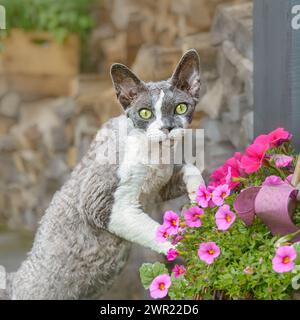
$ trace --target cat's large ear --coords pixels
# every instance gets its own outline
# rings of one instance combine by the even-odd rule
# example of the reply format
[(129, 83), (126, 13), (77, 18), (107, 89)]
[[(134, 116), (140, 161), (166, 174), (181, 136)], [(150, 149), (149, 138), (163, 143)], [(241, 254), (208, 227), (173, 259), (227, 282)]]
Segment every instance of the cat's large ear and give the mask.
[(124, 65), (120, 64), (112, 64), (110, 72), (111, 76), (116, 92), (117, 97), (123, 108), (126, 110), (134, 99), (135, 99), (138, 94), (146, 90), (146, 88), (143, 82), (128, 68)]
[(171, 78), (172, 85), (183, 91), (185, 91), (191, 95), (196, 103), (200, 97), (201, 82), (200, 59), (198, 54), (196, 50), (192, 49), (185, 53), (182, 57), (175, 70)]

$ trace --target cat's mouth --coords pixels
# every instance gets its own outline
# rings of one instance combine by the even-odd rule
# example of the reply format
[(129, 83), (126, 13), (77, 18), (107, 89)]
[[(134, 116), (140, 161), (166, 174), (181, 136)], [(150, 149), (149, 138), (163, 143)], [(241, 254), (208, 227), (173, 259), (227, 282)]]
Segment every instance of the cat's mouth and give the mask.
[(174, 147), (175, 143), (175, 140), (173, 139), (166, 138), (168, 139), (159, 141), (159, 145), (161, 146), (166, 145), (170, 146), (171, 148)]
[(172, 145), (174, 145), (176, 141), (179, 141), (184, 135), (184, 129), (180, 128), (176, 128), (178, 129), (173, 129), (173, 130), (167, 133), (161, 130), (150, 131), (146, 133), (148, 138), (149, 139), (154, 142), (159, 142), (157, 143), (161, 144), (167, 141)]

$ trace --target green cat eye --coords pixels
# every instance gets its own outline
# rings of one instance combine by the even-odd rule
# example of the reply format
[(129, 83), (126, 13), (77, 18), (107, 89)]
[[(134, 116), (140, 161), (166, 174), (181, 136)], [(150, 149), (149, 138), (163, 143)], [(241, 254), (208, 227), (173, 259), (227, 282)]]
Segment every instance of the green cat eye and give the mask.
[(186, 104), (185, 103), (181, 103), (177, 105), (175, 111), (177, 114), (184, 114), (187, 110), (188, 108)]
[(148, 109), (141, 109), (139, 112), (140, 117), (143, 119), (147, 120), (151, 118), (152, 114), (152, 112)]

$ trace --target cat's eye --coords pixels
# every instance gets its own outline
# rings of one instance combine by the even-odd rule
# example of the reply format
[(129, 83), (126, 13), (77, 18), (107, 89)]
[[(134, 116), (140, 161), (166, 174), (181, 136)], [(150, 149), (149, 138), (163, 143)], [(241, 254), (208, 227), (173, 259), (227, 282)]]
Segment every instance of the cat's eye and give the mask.
[(149, 109), (143, 108), (145, 109), (141, 109), (139, 112), (140, 117), (143, 119), (147, 120), (151, 118), (152, 117), (152, 113)]
[(175, 111), (176, 113), (180, 115), (185, 113), (186, 112), (188, 108), (186, 104), (185, 103), (181, 103), (177, 105)]

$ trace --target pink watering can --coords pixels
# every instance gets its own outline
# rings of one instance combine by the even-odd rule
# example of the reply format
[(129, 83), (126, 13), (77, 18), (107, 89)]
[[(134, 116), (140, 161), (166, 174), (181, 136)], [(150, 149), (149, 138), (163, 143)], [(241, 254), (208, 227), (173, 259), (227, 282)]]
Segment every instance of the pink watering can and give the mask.
[[(261, 219), (274, 235), (284, 236), (291, 233), (294, 233), (300, 230), (294, 223), (292, 219), (298, 202), (300, 199), (300, 156), (299, 156), (291, 184), (283, 183), (276, 185), (266, 185), (259, 187), (251, 187), (244, 190), (238, 195), (234, 203), (234, 208), (246, 225), (252, 225), (255, 215)], [(296, 242), (300, 241), (300, 234), (297, 234), (292, 241)]]

